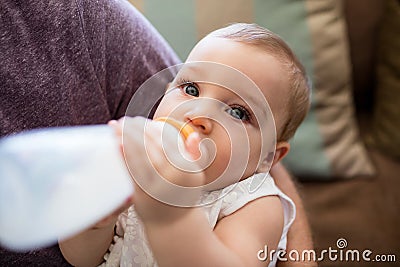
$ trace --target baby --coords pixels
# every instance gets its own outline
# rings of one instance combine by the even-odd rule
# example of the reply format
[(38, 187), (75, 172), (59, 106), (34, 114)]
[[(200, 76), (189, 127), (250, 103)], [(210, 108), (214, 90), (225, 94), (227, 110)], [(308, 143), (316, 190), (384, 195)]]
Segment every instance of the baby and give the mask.
[[(288, 153), (290, 148), (288, 141), (294, 134), (309, 109), (310, 93), (304, 69), (288, 46), (275, 34), (254, 24), (234, 24), (210, 33), (195, 46), (166, 92), (153, 118), (170, 117), (188, 124), (195, 130), (185, 141), (185, 150), (181, 153), (167, 143), (174, 143), (172, 132), (164, 134), (167, 141), (160, 141), (160, 123), (137, 117), (124, 119), (123, 144), (127, 163), (136, 184), (132, 202), (127, 203), (128, 209), (122, 208), (92, 228), (60, 243), (61, 252), (71, 264), (79, 266), (93, 266), (101, 264), (111, 266), (275, 266), (277, 258), (267, 257), (260, 261), (259, 252), (266, 247), (270, 250), (285, 249), (287, 232), (296, 215), (293, 202), (276, 187), (268, 170)], [(122, 121), (116, 124), (117, 133), (122, 134)], [(184, 157), (174, 156), (183, 153)]]

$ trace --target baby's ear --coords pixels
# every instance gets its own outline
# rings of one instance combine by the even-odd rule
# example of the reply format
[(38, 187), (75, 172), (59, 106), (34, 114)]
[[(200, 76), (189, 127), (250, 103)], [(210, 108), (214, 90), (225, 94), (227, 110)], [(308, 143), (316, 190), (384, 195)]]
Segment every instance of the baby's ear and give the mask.
[(271, 168), (278, 162), (284, 158), (288, 153), (290, 149), (290, 145), (289, 143), (285, 141), (281, 141), (276, 144), (276, 146), (275, 153), (271, 152), (269, 152), (265, 159), (263, 161), (260, 165), (257, 170), (257, 172), (268, 172), (270, 167)]
[(275, 165), (276, 163), (280, 161), (287, 155), (290, 150), (290, 144), (286, 141), (281, 141), (276, 144), (276, 148), (274, 157), (273, 162), (271, 167)]

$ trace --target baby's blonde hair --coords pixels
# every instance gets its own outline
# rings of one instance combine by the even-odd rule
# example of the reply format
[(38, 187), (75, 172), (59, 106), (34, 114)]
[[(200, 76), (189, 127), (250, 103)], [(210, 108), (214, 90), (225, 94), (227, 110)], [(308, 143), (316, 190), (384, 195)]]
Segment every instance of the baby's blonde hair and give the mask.
[(292, 138), (296, 131), (308, 112), (310, 105), (310, 94), (311, 90), (304, 67), (290, 48), (281, 37), (267, 29), (256, 24), (236, 23), (212, 32), (208, 36), (230, 39), (259, 47), (280, 61), (288, 71), (291, 97), (288, 97), (288, 102), (287, 117), (282, 129), (277, 130), (277, 141), (287, 141)]

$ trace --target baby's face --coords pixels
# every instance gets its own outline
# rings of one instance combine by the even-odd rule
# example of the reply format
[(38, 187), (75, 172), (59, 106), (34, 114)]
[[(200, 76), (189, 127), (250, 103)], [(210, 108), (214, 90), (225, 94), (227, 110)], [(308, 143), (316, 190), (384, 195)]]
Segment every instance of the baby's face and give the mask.
[(280, 62), (259, 48), (227, 39), (212, 37), (206, 37), (196, 45), (188, 57), (185, 64), (169, 87), (156, 112), (154, 117), (169, 116), (181, 121), (188, 122), (199, 133), (201, 138), (214, 142), (215, 158), (205, 170), (206, 176), (209, 182), (213, 181), (229, 172), (228, 175), (237, 181), (250, 176), (256, 171), (260, 163), (274, 147), (275, 137), (275, 124), (279, 130), (285, 116), (285, 107), (288, 84), (287, 76)]

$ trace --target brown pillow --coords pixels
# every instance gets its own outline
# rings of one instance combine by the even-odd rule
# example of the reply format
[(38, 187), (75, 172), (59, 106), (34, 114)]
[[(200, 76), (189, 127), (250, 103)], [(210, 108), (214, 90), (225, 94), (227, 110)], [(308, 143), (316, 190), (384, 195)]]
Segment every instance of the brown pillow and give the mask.
[(372, 144), (381, 150), (385, 153), (394, 157), (400, 160), (400, 1), (394, 0), (388, 0), (386, 10), (382, 24), (379, 46), (379, 53), (377, 71), (377, 86), (375, 98), (375, 104), (372, 128)]

